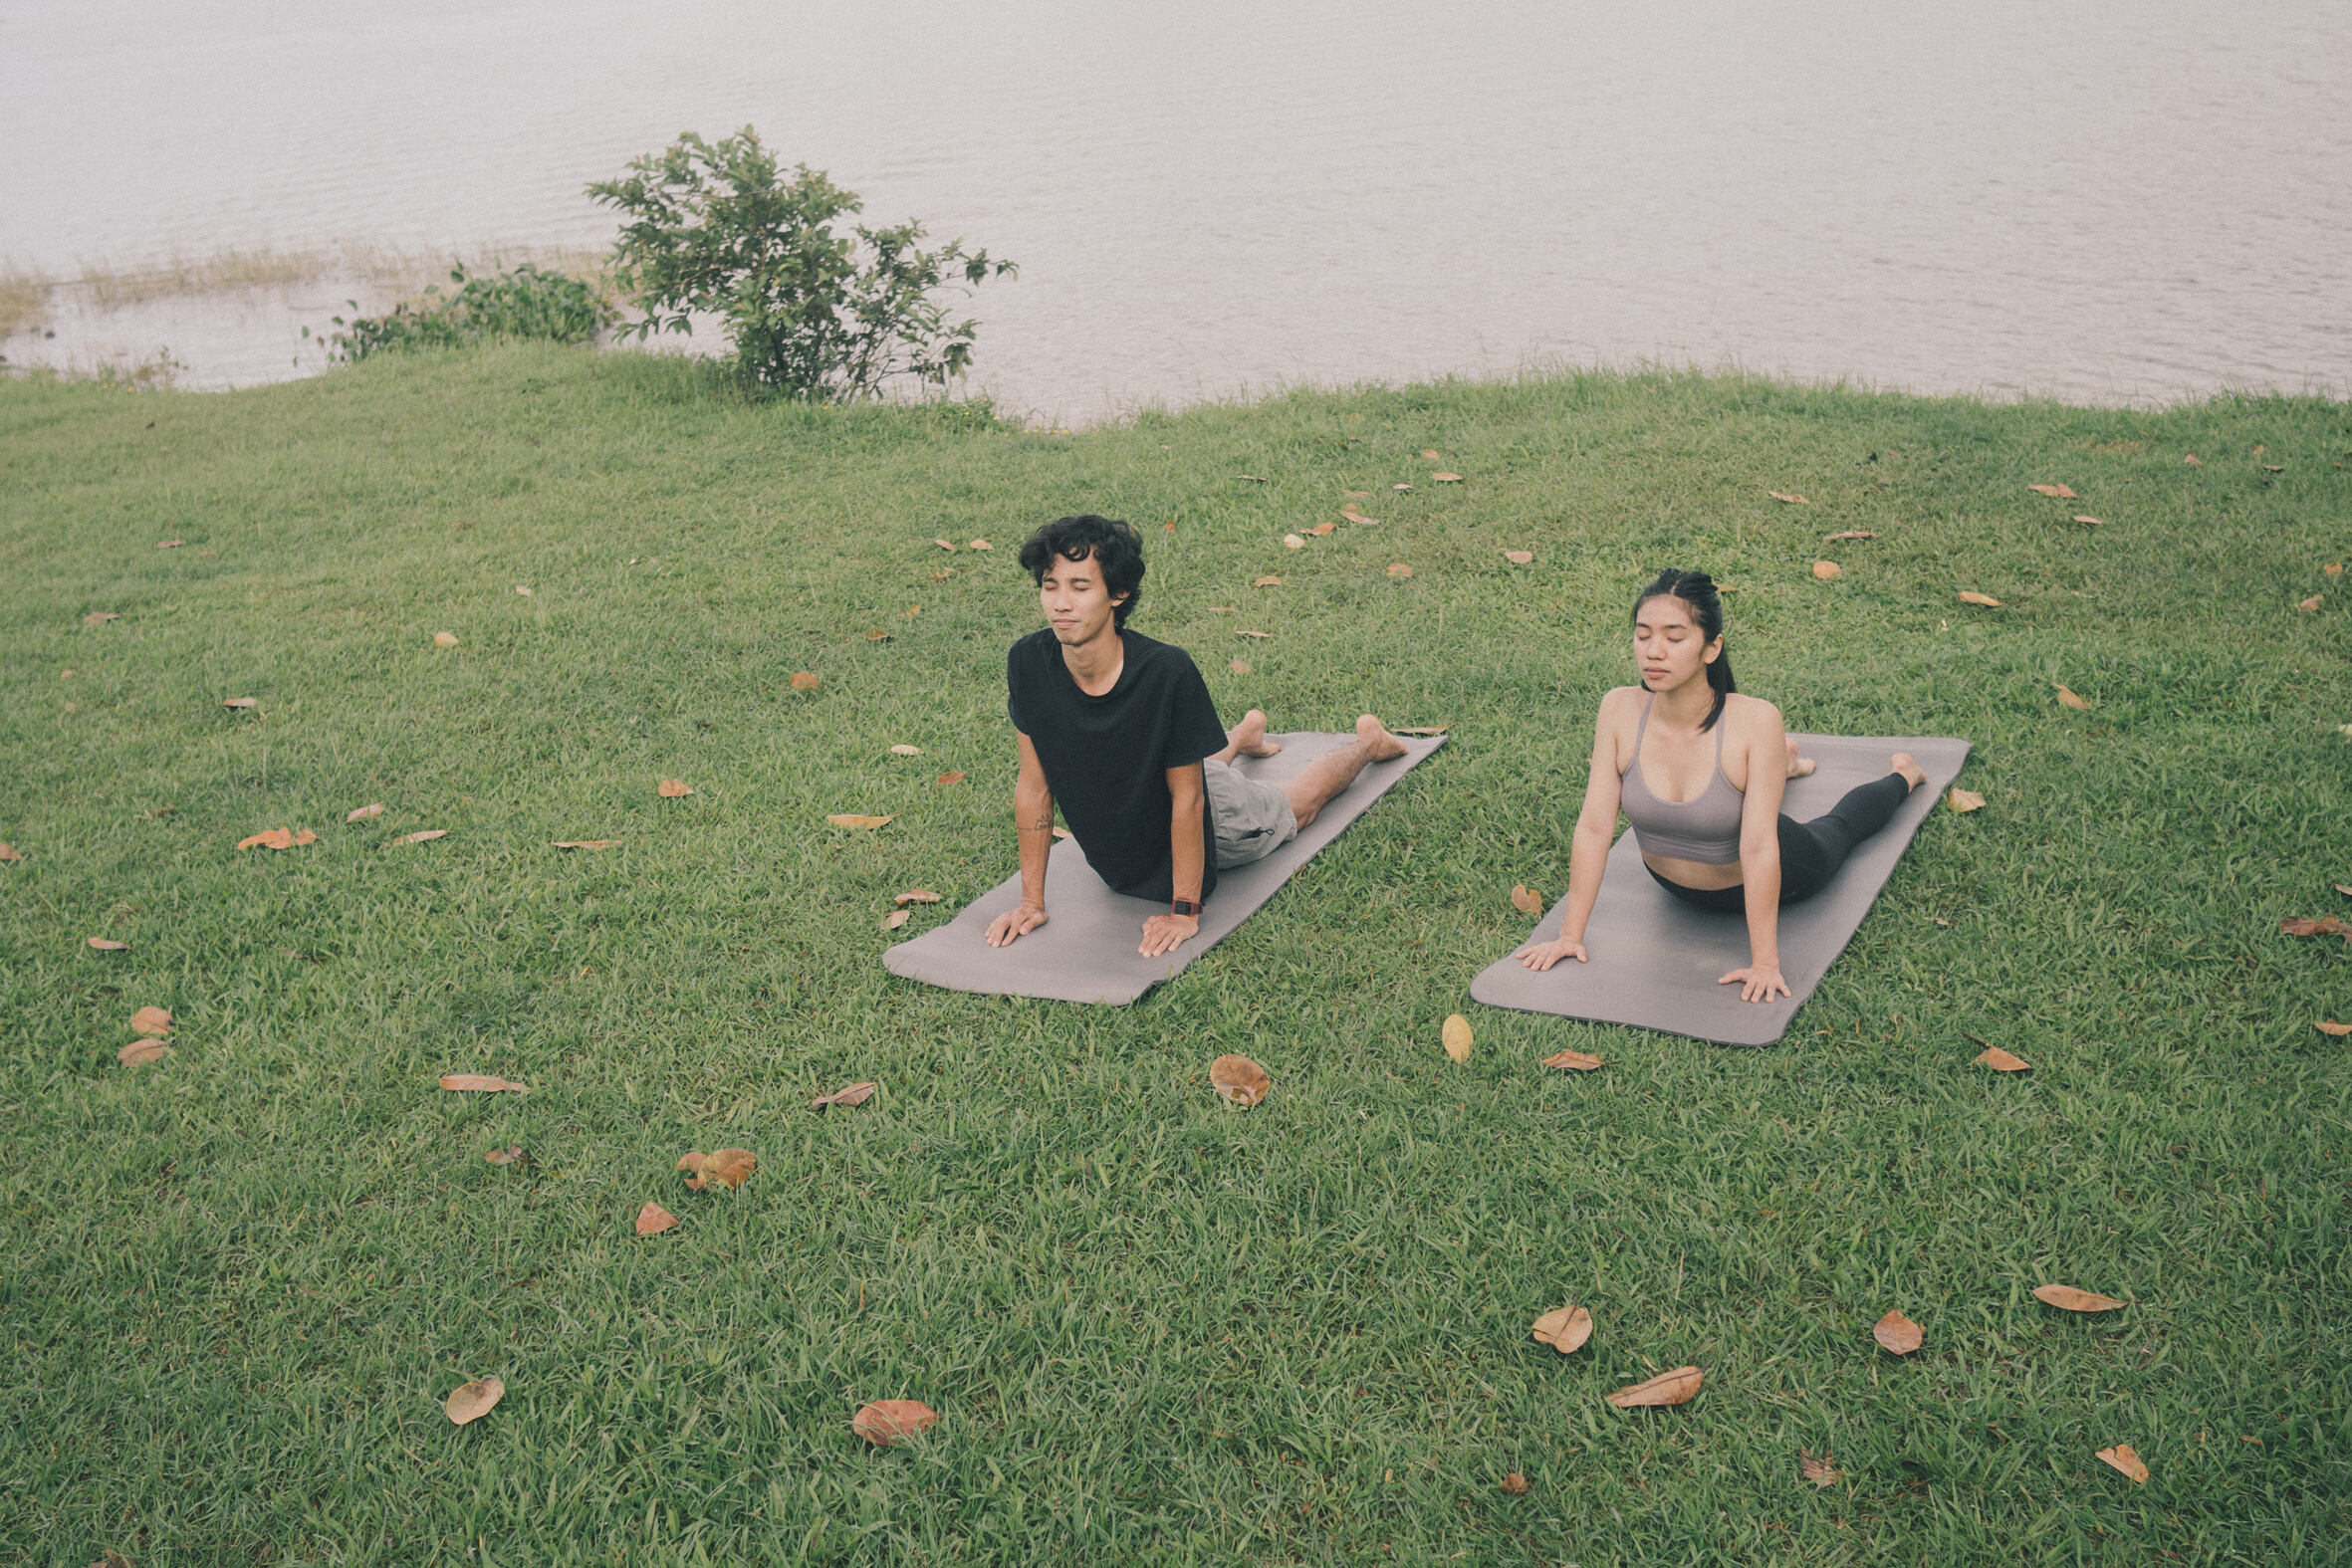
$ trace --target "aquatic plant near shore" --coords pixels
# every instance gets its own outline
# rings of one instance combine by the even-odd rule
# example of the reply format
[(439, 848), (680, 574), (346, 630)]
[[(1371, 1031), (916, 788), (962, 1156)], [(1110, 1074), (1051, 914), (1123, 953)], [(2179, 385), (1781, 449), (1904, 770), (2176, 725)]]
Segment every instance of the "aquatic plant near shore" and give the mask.
[(470, 277), (460, 265), (449, 276), (458, 289), (445, 297), (435, 285), (421, 302), (400, 302), (388, 316), (333, 320), (340, 331), (330, 336), (330, 356), (350, 363), (384, 350), (463, 346), (495, 339), (542, 338), (562, 342), (590, 341), (619, 316), (605, 296), (583, 280), (524, 264), (488, 277)]

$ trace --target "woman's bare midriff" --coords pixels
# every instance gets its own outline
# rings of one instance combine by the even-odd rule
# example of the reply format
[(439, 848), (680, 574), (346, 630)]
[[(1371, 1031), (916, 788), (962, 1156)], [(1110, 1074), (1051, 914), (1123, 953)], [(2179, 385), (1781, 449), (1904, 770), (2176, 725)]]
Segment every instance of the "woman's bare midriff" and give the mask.
[(1642, 857), (1647, 865), (1661, 876), (1684, 887), (1700, 890), (1718, 890), (1742, 885), (1745, 879), (1740, 862), (1717, 865), (1685, 859), (1655, 855), (1644, 852)]

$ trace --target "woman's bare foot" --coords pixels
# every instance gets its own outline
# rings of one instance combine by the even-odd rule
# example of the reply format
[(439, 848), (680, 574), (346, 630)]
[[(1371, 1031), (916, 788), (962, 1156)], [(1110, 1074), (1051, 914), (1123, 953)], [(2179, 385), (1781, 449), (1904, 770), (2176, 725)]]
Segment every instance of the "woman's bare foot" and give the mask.
[(1813, 759), (1800, 758), (1797, 740), (1787, 737), (1785, 741), (1788, 757), (1786, 777), (1791, 779), (1808, 776), (1814, 773), (1817, 765)]
[(1240, 755), (1263, 758), (1276, 756), (1282, 749), (1279, 744), (1267, 742), (1265, 736), (1268, 720), (1263, 711), (1253, 708), (1245, 716), (1243, 720), (1228, 736), (1229, 745)]
[(1897, 753), (1891, 757), (1891, 771), (1904, 777), (1909, 789), (1915, 789), (1926, 782), (1926, 774), (1909, 754)]
[(1407, 749), (1404, 743), (1388, 731), (1375, 715), (1364, 714), (1356, 721), (1355, 732), (1359, 740), (1369, 747), (1372, 760), (1383, 761), (1405, 756)]

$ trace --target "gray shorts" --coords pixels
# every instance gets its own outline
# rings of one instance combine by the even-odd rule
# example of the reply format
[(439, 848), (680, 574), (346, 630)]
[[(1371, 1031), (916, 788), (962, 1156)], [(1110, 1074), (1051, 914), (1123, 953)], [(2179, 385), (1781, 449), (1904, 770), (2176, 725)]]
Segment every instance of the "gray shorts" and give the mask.
[(1279, 786), (1248, 778), (1218, 760), (1203, 761), (1205, 785), (1215, 833), (1216, 866), (1222, 871), (1256, 862), (1295, 837), (1298, 830), (1294, 811), (1286, 793)]

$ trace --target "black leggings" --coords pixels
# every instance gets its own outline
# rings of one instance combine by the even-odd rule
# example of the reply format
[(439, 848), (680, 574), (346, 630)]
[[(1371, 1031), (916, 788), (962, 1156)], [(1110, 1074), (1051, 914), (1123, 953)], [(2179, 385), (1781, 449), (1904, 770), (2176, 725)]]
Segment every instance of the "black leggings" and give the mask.
[[(1804, 899), (1819, 891), (1840, 869), (1856, 845), (1885, 826), (1910, 792), (1908, 783), (1897, 773), (1850, 790), (1827, 814), (1802, 824), (1783, 814), (1776, 820), (1781, 870), (1779, 901), (1783, 905)], [(1744, 885), (1702, 890), (1682, 886), (1651, 869), (1652, 876), (1670, 893), (1693, 907), (1726, 914), (1743, 914), (1746, 909)]]

